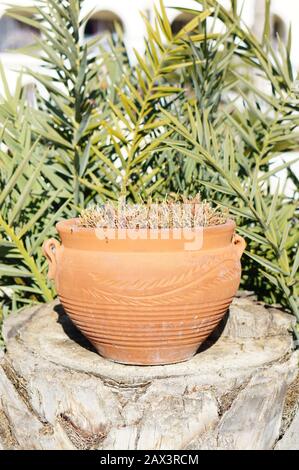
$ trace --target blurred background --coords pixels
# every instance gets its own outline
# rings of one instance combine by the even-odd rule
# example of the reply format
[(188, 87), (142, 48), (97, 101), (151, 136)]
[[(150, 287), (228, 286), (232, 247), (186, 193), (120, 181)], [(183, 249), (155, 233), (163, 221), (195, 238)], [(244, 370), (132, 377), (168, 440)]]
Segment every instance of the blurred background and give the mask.
[[(140, 11), (146, 14), (149, 19), (153, 20), (155, 3), (158, 7), (158, 0), (85, 0), (84, 7), (86, 12), (93, 9), (94, 13), (88, 22), (85, 29), (81, 34), (88, 38), (97, 34), (114, 31), (116, 22), (122, 28), (127, 46), (130, 51), (134, 48), (143, 50), (144, 24), (140, 17)], [(35, 4), (34, 0), (0, 0), (0, 59), (4, 66), (8, 75), (10, 87), (13, 87), (16, 79), (16, 73), (23, 65), (30, 66), (28, 57), (11, 52), (15, 49), (34, 43), (38, 32), (33, 28), (5, 15), (5, 11), (8, 4), (13, 5), (16, 13), (18, 13), (18, 8), (28, 8), (28, 18), (32, 13), (32, 8)], [(287, 41), (288, 28), (292, 24), (293, 44), (299, 44), (299, 29), (296, 25), (299, 21), (299, 0), (272, 0), (271, 32), (274, 46), (278, 35), (283, 41)], [(259, 36), (263, 29), (265, 0), (246, 0), (238, 2), (244, 22)], [(165, 0), (165, 4), (168, 8), (168, 14), (174, 31), (179, 30), (189, 19), (188, 14), (179, 12), (175, 7), (191, 8), (196, 6), (196, 2), (191, 0)], [(293, 64), (299, 71), (299, 54), (293, 49)], [(30, 94), (31, 79), (24, 77), (24, 86), (28, 87), (28, 91)], [(219, 2), (229, 9), (230, 0), (223, 0)], [(32, 61), (32, 66), (36, 65)]]
[[(122, 29), (126, 45), (133, 60), (133, 48), (142, 52), (144, 48), (143, 38), (145, 33), (145, 26), (139, 12), (143, 12), (152, 22), (154, 17), (154, 9), (156, 5), (159, 9), (159, 0), (85, 0), (84, 5), (85, 14), (93, 9), (93, 13), (81, 34), (87, 39), (99, 34), (115, 32), (116, 24)], [(39, 34), (37, 30), (6, 15), (5, 11), (8, 6), (7, 0), (0, 0), (0, 60), (4, 67), (8, 82), (13, 93), (18, 74), (24, 66), (34, 68), (39, 66), (36, 59), (17, 53), (13, 50), (33, 44)], [(271, 30), (272, 44), (274, 49), (278, 47), (277, 36), (286, 44), (290, 25), (292, 27), (293, 45), (299, 44), (299, 0), (271, 0)], [(244, 23), (258, 36), (262, 36), (265, 14), (265, 0), (244, 0), (238, 2), (238, 7)], [(190, 20), (190, 15), (178, 11), (177, 7), (192, 8), (199, 6), (194, 0), (164, 0), (174, 33), (180, 30), (184, 24)], [(9, 5), (13, 7), (16, 14), (25, 8), (29, 18), (33, 14), (34, 0), (10, 0)], [(24, 75), (22, 80), (24, 92), (30, 102), (34, 102), (35, 85), (32, 77)], [(292, 57), (294, 71), (299, 71), (299, 56), (297, 48), (293, 46)], [(286, 191), (291, 196), (294, 188), (289, 182)], [(219, 0), (228, 9), (231, 4), (230, 0)], [(299, 175), (299, 163), (293, 166), (293, 170)], [(287, 171), (281, 171), (281, 178), (285, 179)], [(282, 155), (283, 160), (294, 156)], [(277, 166), (281, 163), (281, 159), (277, 159)], [(0, 83), (0, 94), (2, 91), (2, 83)]]

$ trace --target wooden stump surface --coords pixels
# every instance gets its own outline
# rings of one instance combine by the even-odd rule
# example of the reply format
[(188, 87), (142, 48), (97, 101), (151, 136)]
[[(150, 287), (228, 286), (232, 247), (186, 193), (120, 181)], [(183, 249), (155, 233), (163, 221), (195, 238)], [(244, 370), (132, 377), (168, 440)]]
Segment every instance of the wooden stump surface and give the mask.
[[(248, 293), (235, 299), (228, 316), (192, 360), (181, 364), (149, 367), (129, 366), (113, 363), (99, 356), (66, 316), (59, 302), (34, 307), (11, 316), (5, 321), (4, 330), (7, 351), (0, 353), (0, 448), (13, 449), (176, 449), (260, 449), (283, 448), (291, 445), (290, 440), (294, 433), (291, 427), (285, 428), (285, 423), (289, 415), (294, 412), (298, 397), (295, 390), (294, 399), (290, 399), (290, 391), (297, 378), (298, 353), (294, 351), (291, 329), (295, 319), (274, 308), (267, 308)], [(281, 439), (282, 430), (290, 435), (288, 442)]]

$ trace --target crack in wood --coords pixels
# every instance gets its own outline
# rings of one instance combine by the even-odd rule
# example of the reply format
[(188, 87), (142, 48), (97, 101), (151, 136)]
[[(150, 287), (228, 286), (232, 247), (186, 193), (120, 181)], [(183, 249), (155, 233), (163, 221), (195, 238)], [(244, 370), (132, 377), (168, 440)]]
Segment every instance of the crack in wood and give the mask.
[(219, 419), (230, 409), (233, 403), (236, 399), (242, 390), (244, 390), (249, 383), (252, 377), (252, 375), (251, 375), (243, 382), (236, 388), (232, 388), (227, 392), (219, 397), (217, 401), (218, 403), (218, 409)]
[(22, 401), (28, 410), (32, 415), (38, 419), (38, 420), (43, 426), (52, 427), (48, 421), (42, 419), (38, 414), (33, 408), (31, 404), (29, 396), (26, 389), (27, 381), (16, 372), (8, 361), (4, 359), (1, 364), (1, 368), (9, 381), (14, 388), (18, 396)]
[(74, 424), (70, 417), (63, 413), (61, 413), (58, 419), (65, 432), (72, 443), (78, 450), (91, 450), (96, 449), (100, 444), (106, 437), (108, 433), (106, 429), (101, 432), (95, 433), (88, 433), (79, 428), (76, 424)]
[(280, 435), (279, 440), (285, 434), (287, 430), (290, 426), (295, 416), (299, 409), (299, 373), (295, 379), (289, 386), (286, 394), (284, 406), (283, 410), (282, 423), (280, 431)]
[(4, 411), (1, 407), (1, 403), (0, 406), (0, 440), (3, 445), (4, 449), (11, 450), (17, 450), (19, 447), (18, 443), (14, 436), (9, 420)]

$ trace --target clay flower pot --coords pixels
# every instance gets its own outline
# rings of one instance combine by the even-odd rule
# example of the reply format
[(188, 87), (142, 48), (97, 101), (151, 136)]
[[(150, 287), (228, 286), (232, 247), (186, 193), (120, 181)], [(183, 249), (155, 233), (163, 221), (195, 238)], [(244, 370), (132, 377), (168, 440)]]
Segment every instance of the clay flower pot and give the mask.
[(119, 363), (142, 365), (168, 364), (187, 360), (195, 354), (201, 344), (211, 333), (226, 313), (239, 286), (241, 270), (240, 259), (245, 247), (245, 241), (235, 233), (235, 223), (229, 220), (226, 224), (195, 230), (190, 229), (180, 233), (174, 229), (152, 230), (126, 230), (119, 240), (111, 230), (103, 237), (99, 235), (97, 229), (78, 227), (78, 218), (59, 222), (56, 226), (62, 241), (61, 246), (55, 238), (46, 241), (43, 248), (50, 265), (48, 277), (54, 280), (60, 300), (66, 312), (77, 327), (90, 341), (102, 356)]

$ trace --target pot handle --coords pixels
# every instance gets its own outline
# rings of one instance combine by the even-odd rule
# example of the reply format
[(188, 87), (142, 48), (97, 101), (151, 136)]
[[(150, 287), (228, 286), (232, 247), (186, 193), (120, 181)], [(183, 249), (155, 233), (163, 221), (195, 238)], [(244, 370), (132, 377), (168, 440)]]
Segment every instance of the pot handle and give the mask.
[(237, 234), (234, 234), (232, 242), (237, 252), (239, 258), (241, 259), (243, 253), (246, 247), (246, 243), (244, 239), (244, 238)]
[(49, 280), (53, 280), (55, 278), (57, 262), (56, 258), (56, 254), (61, 245), (60, 244), (56, 239), (52, 238), (50, 239), (45, 241), (43, 245), (43, 252), (47, 259), (49, 263), (48, 278)]

